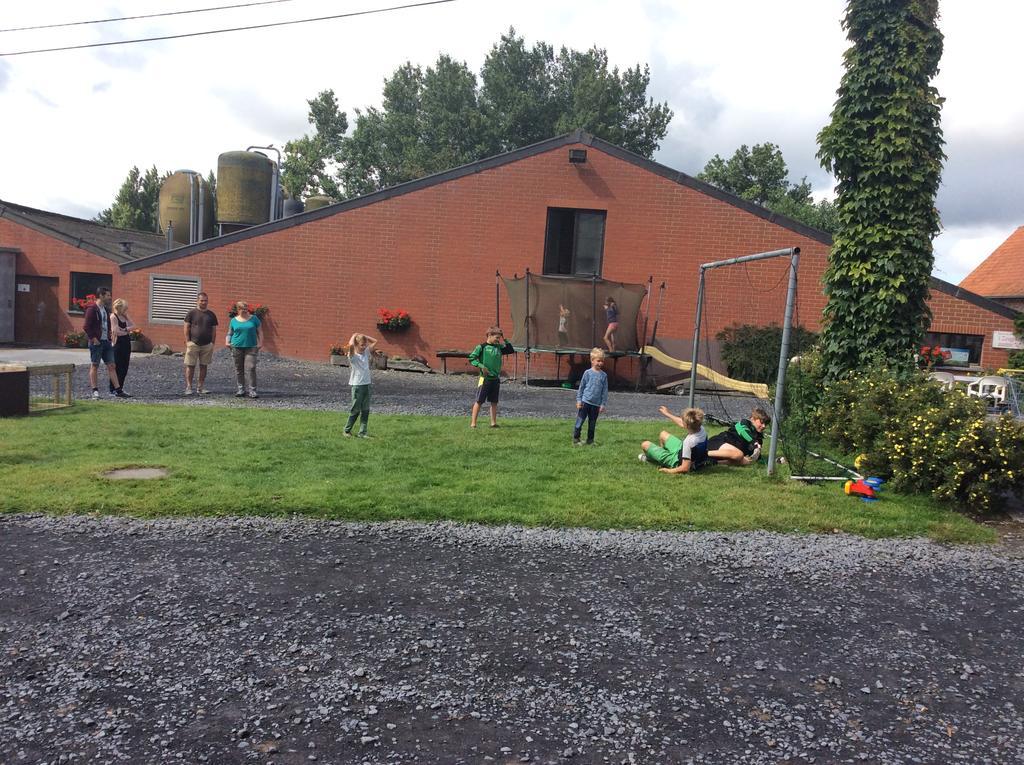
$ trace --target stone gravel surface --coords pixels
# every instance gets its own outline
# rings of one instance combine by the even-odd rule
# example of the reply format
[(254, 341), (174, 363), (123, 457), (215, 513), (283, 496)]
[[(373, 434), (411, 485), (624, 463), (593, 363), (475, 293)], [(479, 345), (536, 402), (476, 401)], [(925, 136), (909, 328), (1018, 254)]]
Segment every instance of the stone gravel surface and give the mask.
[[(347, 410), (350, 405), (347, 368), (321, 363), (285, 359), (269, 355), (261, 356), (257, 368), (260, 398), (254, 401), (234, 398), (235, 385), (233, 364), (227, 349), (218, 349), (209, 370), (207, 386), (212, 395), (185, 397), (181, 357), (138, 355), (133, 358), (124, 389), (135, 398), (124, 402), (170, 403), (192, 406), (236, 406), (274, 408), (295, 408), (336, 411)], [(441, 415), (468, 415), (475, 396), (476, 377), (468, 374), (431, 374), (386, 370), (374, 370), (372, 411), (385, 414), (410, 413)], [(554, 387), (525, 386), (510, 380), (502, 386), (500, 412), (502, 417), (575, 417), (575, 391)], [(676, 411), (685, 405), (685, 396), (648, 394), (613, 390), (604, 419), (658, 419), (657, 407), (664, 404)], [(735, 419), (749, 415), (753, 400), (745, 395), (698, 396), (697, 405), (727, 418)], [(89, 393), (87, 365), (76, 368), (75, 395), (84, 399)], [(506, 362), (506, 370), (512, 372), (512, 366)]]
[(289, 763), (665, 763), (869, 762), (874, 763), (1011, 763), (1024, 761), (1024, 591), (1020, 560), (989, 549), (950, 548), (923, 541), (873, 541), (843, 536), (565, 531), (402, 523), (381, 525), (251, 519), (133, 521), (116, 518), (0, 516), (0, 763), (130, 762)]

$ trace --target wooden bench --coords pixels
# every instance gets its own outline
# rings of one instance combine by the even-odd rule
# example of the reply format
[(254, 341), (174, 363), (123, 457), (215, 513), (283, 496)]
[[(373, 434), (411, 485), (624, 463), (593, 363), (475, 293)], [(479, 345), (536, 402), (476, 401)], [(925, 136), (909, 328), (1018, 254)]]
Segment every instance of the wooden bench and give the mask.
[(443, 374), (447, 375), (447, 358), (469, 358), (471, 352), (467, 351), (455, 350), (441, 350), (436, 353), (437, 358), (442, 359)]

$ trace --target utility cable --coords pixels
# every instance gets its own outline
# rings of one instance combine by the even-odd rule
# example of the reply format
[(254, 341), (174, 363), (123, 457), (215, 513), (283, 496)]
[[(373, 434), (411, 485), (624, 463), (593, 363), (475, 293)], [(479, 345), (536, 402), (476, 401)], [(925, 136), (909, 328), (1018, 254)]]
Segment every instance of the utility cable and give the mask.
[(0, 33), (48, 29), (135, 20), (191, 14), (248, 7), (294, 2), (296, 0), (262, 0), (258, 2), (251, 2), (213, 7), (139, 15), (80, 21), (28, 26), (0, 29)]
[(5, 57), (85, 49), (149, 42), (204, 36), (224, 33), (285, 26), (354, 17), (372, 15), (394, 11), (450, 3), (456, 0), (425, 0), (420, 2), (382, 8), (338, 14), (327, 16), (220, 29), (145, 38), (104, 42), (60, 47), (0, 53), (0, 57)]

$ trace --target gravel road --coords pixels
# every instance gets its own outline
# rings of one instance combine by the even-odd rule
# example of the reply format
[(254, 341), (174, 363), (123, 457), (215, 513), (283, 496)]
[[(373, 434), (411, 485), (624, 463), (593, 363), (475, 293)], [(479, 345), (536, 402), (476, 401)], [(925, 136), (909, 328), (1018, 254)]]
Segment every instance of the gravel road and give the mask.
[(672, 762), (717, 763), (1011, 763), (1024, 761), (1024, 660), (1021, 561), (990, 550), (942, 547), (925, 541), (872, 541), (842, 536), (554, 531), (401, 523), (377, 525), (245, 519), (140, 521), (0, 515), (0, 763), (131, 762), (289, 763)]

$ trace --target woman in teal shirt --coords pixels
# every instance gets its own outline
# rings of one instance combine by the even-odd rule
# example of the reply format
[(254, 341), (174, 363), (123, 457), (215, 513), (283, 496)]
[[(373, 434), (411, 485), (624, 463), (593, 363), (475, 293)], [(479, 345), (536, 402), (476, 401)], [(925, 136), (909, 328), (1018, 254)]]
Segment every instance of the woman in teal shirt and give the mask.
[(231, 318), (225, 339), (226, 345), (230, 347), (234, 363), (237, 384), (236, 397), (244, 397), (246, 393), (246, 383), (248, 379), (248, 398), (257, 399), (257, 383), (256, 368), (258, 352), (262, 345), (262, 333), (260, 319), (249, 311), (248, 304), (244, 301), (238, 301), (235, 305), (236, 315)]

